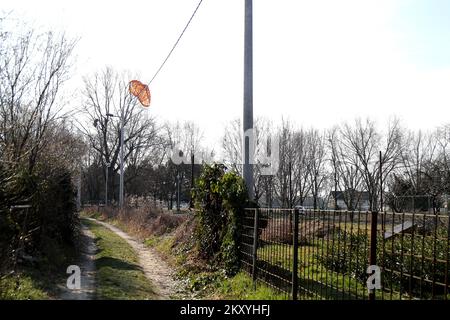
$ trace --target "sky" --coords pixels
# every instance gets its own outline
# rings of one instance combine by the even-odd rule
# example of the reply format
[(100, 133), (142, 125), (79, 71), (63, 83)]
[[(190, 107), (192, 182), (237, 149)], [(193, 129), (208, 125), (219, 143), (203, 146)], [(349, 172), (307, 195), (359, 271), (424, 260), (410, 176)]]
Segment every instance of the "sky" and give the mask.
[[(265, 117), (277, 123), (285, 118), (305, 127), (328, 128), (343, 121), (369, 117), (382, 124), (395, 115), (406, 128), (428, 130), (450, 122), (450, 0), (254, 0), (254, 115)], [(143, 0), (125, 1), (81, 0), (75, 1), (39, 0), (2, 0), (0, 8), (45, 30), (65, 31), (70, 36), (81, 38), (76, 48), (77, 62), (69, 87), (78, 97), (82, 86), (82, 78), (109, 65), (119, 70), (129, 70), (138, 74), (141, 81), (148, 83), (177, 38), (197, 4), (198, 0)], [(195, 121), (204, 132), (206, 141), (217, 149), (226, 123), (233, 119), (242, 117), (243, 91), (244, 0), (204, 0), (189, 28), (164, 68), (151, 85), (152, 103), (148, 112), (163, 120)], [(76, 105), (81, 102), (75, 98), (72, 103)]]

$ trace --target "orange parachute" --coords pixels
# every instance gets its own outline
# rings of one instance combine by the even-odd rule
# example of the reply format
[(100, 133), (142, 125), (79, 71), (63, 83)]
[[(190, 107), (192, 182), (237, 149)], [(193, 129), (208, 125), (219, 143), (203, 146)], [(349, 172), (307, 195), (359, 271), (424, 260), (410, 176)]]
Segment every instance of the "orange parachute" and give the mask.
[(151, 99), (151, 95), (148, 86), (144, 84), (137, 80), (131, 80), (129, 84), (129, 90), (131, 94), (138, 98), (138, 99), (143, 106), (148, 107), (149, 107)]

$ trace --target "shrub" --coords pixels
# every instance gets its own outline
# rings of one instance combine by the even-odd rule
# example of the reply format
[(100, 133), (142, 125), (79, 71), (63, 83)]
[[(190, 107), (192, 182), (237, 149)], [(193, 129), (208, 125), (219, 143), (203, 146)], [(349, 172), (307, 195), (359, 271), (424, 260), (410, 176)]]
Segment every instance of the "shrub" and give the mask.
[[(19, 248), (19, 258), (29, 255), (44, 261), (57, 262), (61, 255), (61, 248), (74, 245), (79, 223), (74, 200), (75, 193), (71, 180), (70, 172), (62, 168), (42, 166), (30, 174), (27, 170), (15, 170), (7, 176), (3, 171), (3, 182), (0, 188), (0, 198), (2, 199), (0, 207), (0, 245), (1, 265), (0, 271), (4, 271), (11, 267), (11, 263), (14, 259)], [(30, 204), (32, 208), (10, 211), (10, 206), (23, 203)]]
[(316, 255), (317, 259), (327, 268), (336, 272), (349, 275), (354, 278), (358, 279), (359, 281), (364, 282), (367, 280), (367, 275), (366, 271), (368, 264), (369, 250), (367, 234), (362, 232), (355, 234), (339, 230), (327, 239), (329, 248), (326, 255)]
[(247, 192), (245, 184), (241, 177), (233, 172), (226, 172), (226, 166), (219, 164), (207, 165), (203, 168), (202, 174), (196, 182), (196, 187), (193, 194), (195, 203), (195, 211), (196, 224), (194, 233), (199, 253), (201, 257), (208, 260), (213, 265), (224, 268), (228, 274), (235, 274), (239, 269), (239, 248), (242, 220), (245, 206), (249, 204)]

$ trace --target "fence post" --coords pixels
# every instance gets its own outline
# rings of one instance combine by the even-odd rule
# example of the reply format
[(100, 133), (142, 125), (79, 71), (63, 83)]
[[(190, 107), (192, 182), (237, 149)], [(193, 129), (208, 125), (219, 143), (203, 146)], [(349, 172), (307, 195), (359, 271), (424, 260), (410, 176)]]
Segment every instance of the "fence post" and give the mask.
[[(376, 210), (371, 212), (371, 218), (370, 239), (370, 248), (369, 265), (376, 265), (377, 263), (376, 255), (377, 253), (377, 230), (378, 210), (377, 212)], [(375, 299), (375, 289), (371, 289), (368, 296), (369, 300), (374, 301)]]
[(299, 209), (295, 207), (294, 212), (294, 219), (293, 238), (293, 261), (292, 282), (292, 297), (293, 301), (298, 299), (297, 294), (298, 296), (298, 243), (299, 221)]
[(258, 233), (259, 225), (259, 209), (255, 208), (254, 219), (254, 225), (253, 246), (253, 259), (252, 274), (252, 278), (254, 282), (256, 281), (257, 277), (257, 257), (258, 243), (259, 231)]

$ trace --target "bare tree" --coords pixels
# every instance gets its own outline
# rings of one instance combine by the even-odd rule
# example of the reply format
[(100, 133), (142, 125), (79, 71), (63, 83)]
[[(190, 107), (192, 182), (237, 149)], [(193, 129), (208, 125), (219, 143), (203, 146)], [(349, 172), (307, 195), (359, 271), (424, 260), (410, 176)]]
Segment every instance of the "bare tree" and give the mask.
[(310, 160), (308, 147), (307, 134), (303, 129), (295, 130), (290, 122), (283, 120), (281, 127), (279, 128), (280, 146), (280, 160), (279, 169), (276, 178), (276, 194), (282, 207), (292, 207), (297, 204), (303, 205), (306, 198), (311, 190), (310, 167), (309, 160)]
[[(146, 114), (147, 111), (139, 106), (139, 102), (129, 93), (128, 86), (129, 80), (133, 78), (130, 74), (125, 72), (120, 73), (107, 66), (103, 71), (97, 72), (90, 76), (85, 78), (83, 112), (87, 121), (84, 123), (78, 122), (80, 129), (89, 140), (91, 147), (100, 154), (105, 173), (107, 164), (111, 168), (108, 172), (110, 182), (114, 192), (115, 177), (120, 168), (119, 158), (120, 150), (121, 121), (123, 115), (124, 131), (124, 160), (127, 166), (131, 163), (135, 164), (142, 159), (162, 143), (157, 134), (158, 128), (153, 117)], [(134, 176), (129, 176), (127, 182)]]
[(47, 145), (46, 135), (51, 123), (63, 117), (61, 110), (64, 104), (60, 96), (61, 87), (67, 79), (70, 71), (70, 60), (76, 41), (67, 39), (65, 35), (56, 35), (51, 32), (39, 34), (34, 30), (29, 29), (20, 33), (2, 33), (2, 40), (0, 46), (0, 130), (0, 143), (3, 152), (3, 160), (11, 165), (26, 164), (29, 171), (33, 171), (41, 151)]
[(199, 160), (204, 160), (208, 161), (211, 154), (214, 154), (214, 150), (206, 147), (202, 142), (204, 138), (204, 134), (201, 130), (195, 123), (188, 121), (181, 123), (178, 121), (174, 123), (166, 123), (164, 126), (166, 155), (171, 156), (173, 152), (179, 152), (174, 156), (184, 157), (183, 161), (188, 165), (191, 161), (191, 154), (198, 158), (193, 161), (202, 162)]
[(404, 143), (405, 145), (402, 154), (402, 164), (401, 171), (397, 172), (397, 176), (402, 175), (411, 182), (413, 194), (420, 194), (425, 192), (422, 188), (422, 178), (426, 163), (433, 162), (436, 155), (436, 151), (438, 143), (438, 140), (435, 135), (421, 132), (423, 131), (414, 132), (410, 131), (408, 137)]
[[(222, 139), (222, 143), (223, 163), (227, 165), (227, 167), (241, 175), (242, 175), (242, 154), (243, 132), (240, 119), (234, 119), (225, 126), (225, 133)], [(256, 155), (267, 155), (267, 151), (266, 149), (271, 138), (274, 134), (271, 129), (271, 123), (267, 120), (260, 117), (255, 120), (254, 127), (254, 159), (257, 160)], [(261, 173), (261, 169), (265, 165), (257, 161), (253, 165), (253, 182), (254, 200), (258, 203), (265, 192), (269, 190), (269, 186), (268, 183), (272, 183), (270, 176), (263, 176)]]
[(243, 138), (241, 120), (239, 119), (234, 119), (227, 124), (225, 128), (225, 132), (222, 141), (222, 150), (224, 157), (223, 161), (229, 168), (238, 173), (242, 176), (242, 140)]
[(342, 143), (342, 138), (338, 127), (335, 127), (328, 132), (328, 147), (330, 151), (330, 160), (333, 171), (333, 176), (332, 178), (334, 185), (333, 187), (334, 191), (332, 195), (334, 199), (334, 209), (339, 209), (337, 202), (338, 192), (342, 195), (342, 199), (346, 205), (347, 209), (351, 211), (357, 209), (360, 204), (361, 196), (361, 192), (359, 192), (362, 186), (362, 180), (363, 176), (361, 170), (359, 170), (360, 164), (359, 157)]
[[(386, 180), (387, 176), (398, 166), (401, 160), (402, 148), (402, 131), (397, 119), (390, 121), (388, 125), (387, 131), (384, 135), (377, 131), (375, 123), (367, 119), (364, 123), (358, 119), (353, 127), (348, 124), (344, 124), (340, 130), (342, 138), (341, 142), (344, 148), (354, 156), (347, 160), (356, 167), (362, 174), (365, 188), (369, 195), (369, 210), (378, 210), (380, 189), (380, 178)], [(382, 155), (381, 160), (379, 157), (380, 150)]]
[(319, 205), (318, 200), (319, 200), (319, 196), (323, 188), (323, 185), (326, 181), (328, 174), (326, 165), (326, 161), (327, 151), (326, 146), (325, 135), (323, 135), (316, 130), (311, 128), (307, 135), (307, 142), (309, 150), (308, 155), (309, 159), (306, 161), (309, 165), (309, 173), (311, 181), (311, 191), (313, 199), (313, 205), (314, 209), (317, 209)]

